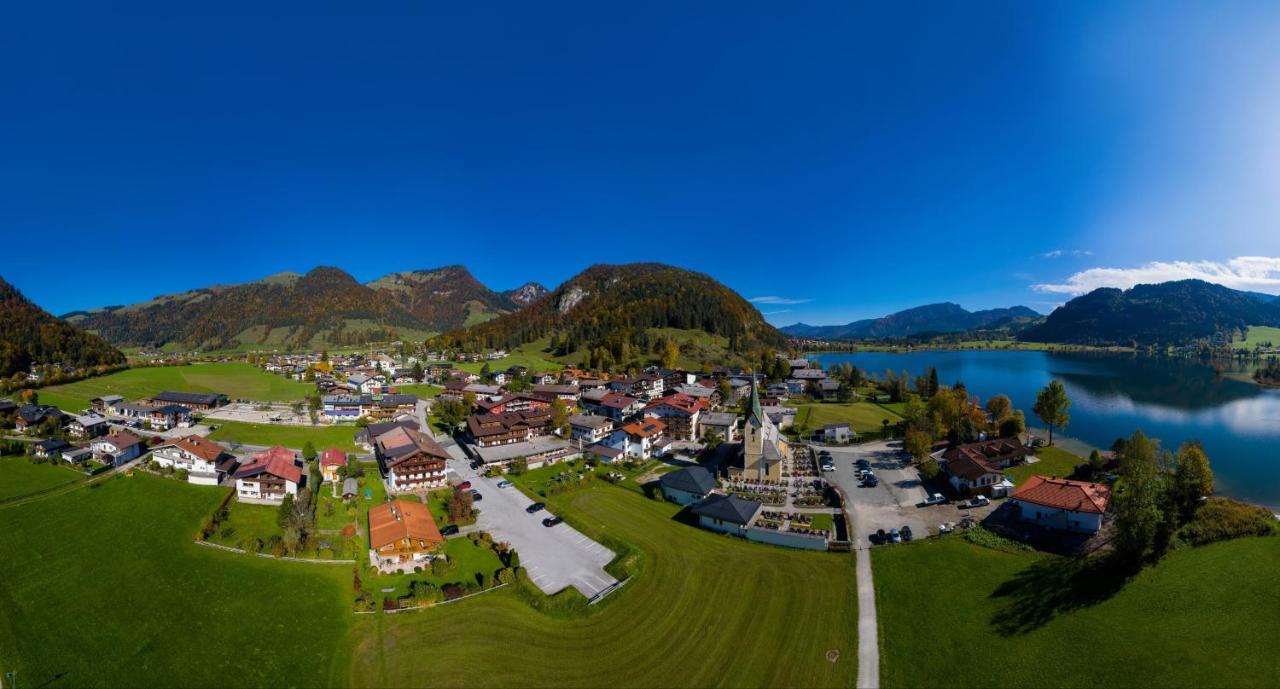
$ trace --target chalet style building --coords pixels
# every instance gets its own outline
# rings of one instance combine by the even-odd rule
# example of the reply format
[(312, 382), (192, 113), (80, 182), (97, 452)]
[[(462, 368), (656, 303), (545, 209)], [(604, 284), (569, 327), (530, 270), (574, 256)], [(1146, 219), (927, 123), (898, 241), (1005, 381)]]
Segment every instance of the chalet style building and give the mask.
[(396, 499), (371, 507), (368, 514), (369, 525), (370, 564), (382, 572), (411, 571), (414, 566), (430, 561), (443, 545), (444, 540), (432, 517), (428, 505), (401, 499)]
[(595, 415), (574, 414), (569, 417), (572, 439), (584, 445), (594, 444), (605, 440), (614, 429), (615, 425), (613, 420), (605, 416)]
[(445, 486), (448, 454), (430, 435), (403, 426), (399, 426), (375, 438), (375, 453), (392, 493), (402, 493), (429, 490)]
[(302, 480), (302, 467), (293, 451), (283, 447), (276, 446), (254, 455), (250, 461), (235, 472), (237, 495), (239, 499), (264, 501), (278, 504), (283, 501), (286, 495), (296, 495)]
[(203, 485), (217, 485), (221, 477), (234, 468), (235, 460), (220, 444), (198, 435), (190, 435), (185, 437), (169, 441), (153, 449), (152, 460), (160, 466), (188, 472), (187, 479), (189, 483)]
[(467, 418), (468, 433), (474, 444), (480, 447), (490, 447), (521, 442), (547, 434), (550, 429), (551, 415), (549, 411), (537, 410), (530, 410), (522, 412), (488, 413), (473, 414)]
[(348, 460), (346, 452), (337, 448), (328, 448), (318, 458), (319, 466), (324, 481), (336, 483), (340, 477), (340, 470), (347, 465)]
[(528, 393), (500, 395), (492, 399), (478, 399), (475, 406), (483, 412), (498, 415), (515, 412), (548, 411), (555, 397)]
[(1025, 462), (1028, 450), (1018, 439), (1000, 438), (954, 446), (934, 456), (954, 489), (963, 494), (986, 495), (999, 494), (1008, 487), (1004, 485), (1003, 469)]
[(1021, 519), (1049, 528), (1076, 532), (1095, 533), (1102, 527), (1103, 518), (1109, 509), (1111, 494), (1110, 485), (1032, 475), (1010, 497), (1010, 501), (1019, 508)]
[(141, 439), (128, 431), (115, 431), (108, 435), (97, 438), (90, 445), (96, 460), (116, 466), (122, 465), (142, 455), (144, 449), (144, 445)]

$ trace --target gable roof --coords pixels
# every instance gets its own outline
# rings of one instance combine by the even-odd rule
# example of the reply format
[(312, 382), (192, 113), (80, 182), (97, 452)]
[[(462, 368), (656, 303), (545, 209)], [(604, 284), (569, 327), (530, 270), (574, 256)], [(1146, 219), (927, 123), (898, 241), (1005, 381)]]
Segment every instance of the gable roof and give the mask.
[(343, 450), (336, 448), (329, 448), (324, 451), (320, 457), (321, 466), (339, 466), (346, 465), (347, 461), (347, 455)]
[(718, 483), (712, 473), (702, 466), (689, 466), (660, 476), (659, 481), (661, 487), (701, 495), (706, 495), (718, 487)]
[(653, 436), (659, 434), (666, 429), (666, 424), (657, 419), (649, 418), (641, 421), (637, 421), (626, 424), (621, 429), (630, 435), (644, 438)]
[(120, 451), (141, 443), (141, 439), (128, 431), (121, 430), (117, 430), (101, 438), (96, 442), (104, 442), (111, 445)]
[(428, 544), (440, 544), (444, 541), (426, 505), (401, 499), (396, 499), (370, 508), (369, 515), (370, 547), (376, 549), (392, 544), (407, 538), (418, 542), (419, 547), (424, 547)]
[(302, 469), (297, 464), (294, 452), (284, 447), (276, 446), (254, 455), (251, 462), (241, 467), (235, 474), (235, 478), (251, 478), (265, 473), (280, 478), (297, 483), (301, 481)]
[(761, 507), (761, 503), (744, 499), (736, 496), (717, 494), (712, 494), (693, 506), (691, 510), (694, 514), (731, 523), (743, 525), (749, 524)]
[(709, 400), (702, 398), (696, 398), (681, 391), (653, 401), (647, 405), (646, 410), (664, 406), (677, 411), (683, 414), (691, 416), (709, 407)]
[(206, 461), (214, 462), (223, 455), (224, 451), (223, 447), (217, 443), (198, 435), (190, 435), (164, 443), (161, 447), (177, 447)]
[(400, 426), (376, 438), (375, 442), (385, 456), (389, 458), (393, 464), (405, 457), (419, 453), (445, 461), (450, 458), (448, 454), (431, 436), (406, 427)]
[(1034, 474), (1010, 497), (1015, 500), (1067, 511), (1100, 514), (1105, 513), (1109, 505), (1111, 490), (1108, 485), (1074, 480), (1050, 478)]
[(213, 393), (178, 392), (176, 391), (163, 391), (149, 398), (156, 402), (169, 402), (181, 404), (192, 404), (215, 405), (221, 401), (227, 399), (225, 395)]

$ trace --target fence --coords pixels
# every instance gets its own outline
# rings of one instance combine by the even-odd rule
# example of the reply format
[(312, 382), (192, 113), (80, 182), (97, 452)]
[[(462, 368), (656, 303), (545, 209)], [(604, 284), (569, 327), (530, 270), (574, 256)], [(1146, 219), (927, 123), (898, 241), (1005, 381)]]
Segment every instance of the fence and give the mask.
[(769, 544), (801, 549), (816, 550), (827, 550), (828, 546), (826, 537), (750, 527), (745, 530), (744, 535), (748, 540)]
[(352, 565), (356, 564), (356, 560), (344, 559), (330, 559), (301, 558), (289, 556), (276, 557), (270, 553), (251, 553), (242, 549), (214, 543), (199, 539), (194, 541), (196, 544), (228, 552), (255, 556), (263, 558), (305, 563), (314, 564), (335, 564)]

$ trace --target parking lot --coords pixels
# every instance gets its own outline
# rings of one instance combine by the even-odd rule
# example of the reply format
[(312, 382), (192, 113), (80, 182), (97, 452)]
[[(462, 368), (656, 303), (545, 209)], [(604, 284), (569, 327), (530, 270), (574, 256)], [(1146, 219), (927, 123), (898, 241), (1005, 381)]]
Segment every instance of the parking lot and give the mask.
[[(982, 520), (998, 503), (988, 507), (962, 510), (954, 503), (924, 507), (917, 506), (928, 497), (917, 471), (903, 450), (901, 441), (883, 441), (843, 447), (815, 447), (815, 451), (827, 450), (834, 461), (835, 471), (825, 473), (826, 478), (839, 487), (848, 500), (847, 508), (853, 520), (853, 538), (856, 547), (865, 547), (870, 544), (870, 535), (881, 529), (888, 531), (908, 525), (916, 538), (937, 532), (942, 523), (957, 523), (967, 515)], [(855, 463), (859, 459), (867, 459), (879, 480), (879, 486), (861, 487)]]
[(231, 421), (262, 424), (311, 425), (310, 414), (305, 410), (296, 415), (288, 404), (265, 405), (261, 403), (246, 403), (234, 402), (202, 414), (206, 421)]
[(515, 487), (499, 488), (496, 484), (503, 479), (488, 479), (473, 470), (460, 449), (451, 442), (445, 443), (454, 459), (450, 461), (450, 470), (461, 480), (469, 481), (483, 499), (475, 505), (480, 511), (476, 527), (491, 534), (496, 540), (510, 543), (519, 553), (521, 566), (525, 568), (530, 578), (544, 593), (553, 594), (571, 585), (589, 599), (617, 584), (617, 580), (602, 568), (616, 556), (613, 552), (564, 523), (551, 527), (543, 527), (542, 520), (552, 515), (545, 509), (530, 515), (525, 509), (534, 502)]

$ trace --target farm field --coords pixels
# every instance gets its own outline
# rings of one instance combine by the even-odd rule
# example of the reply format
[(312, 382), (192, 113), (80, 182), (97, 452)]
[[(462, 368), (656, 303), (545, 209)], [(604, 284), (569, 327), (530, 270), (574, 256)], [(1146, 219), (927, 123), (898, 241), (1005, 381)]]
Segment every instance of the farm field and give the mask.
[(299, 400), (314, 391), (314, 387), (306, 383), (288, 380), (281, 376), (268, 373), (246, 363), (211, 363), (184, 366), (139, 368), (129, 369), (105, 376), (91, 378), (71, 383), (38, 389), (40, 402), (57, 406), (66, 411), (78, 411), (89, 406), (89, 400), (103, 395), (118, 394), (131, 401), (163, 391), (214, 392), (225, 394), (234, 399), (246, 399), (256, 401), (288, 401)]
[(344, 684), (349, 656), (343, 642), (350, 624), (351, 571), (344, 567), (290, 563), (222, 552), (192, 543), (197, 530), (226, 493), (226, 489), (196, 486), (139, 473), (21, 505), (0, 507), (0, 586), (0, 655), (6, 672), (15, 670), (22, 687), (136, 686), (316, 686)]
[(34, 464), (24, 457), (6, 457), (0, 457), (0, 502), (14, 499), (60, 486), (84, 480), (85, 476), (63, 465), (55, 463), (46, 463)]
[[(856, 609), (852, 555), (789, 551), (714, 534), (676, 521), (677, 506), (643, 497), (639, 492), (599, 483), (548, 499), (552, 510), (592, 537), (626, 542), (640, 553), (630, 557), (636, 577), (582, 617), (536, 612), (511, 587), (420, 613), (362, 618), (353, 626), (353, 662), (348, 681), (357, 686), (456, 686), (480, 681), (489, 686), (852, 686), (856, 673)], [(425, 638), (431, 638), (433, 654), (410, 653)], [(459, 672), (459, 668), (482, 668), (484, 673)]]
[(848, 423), (855, 432), (880, 431), (883, 426), (882, 421), (888, 419), (892, 424), (901, 421), (901, 416), (890, 410), (871, 402), (832, 403), (828, 402), (816, 402), (794, 405), (798, 410), (795, 421), (795, 426), (815, 430), (828, 424)]
[(1240, 342), (1234, 343), (1234, 347), (1241, 349), (1253, 349), (1257, 346), (1264, 345), (1269, 342), (1273, 346), (1280, 346), (1280, 328), (1264, 326), (1250, 326), (1246, 334), (1246, 339)]
[(318, 452), (330, 447), (335, 447), (350, 452), (365, 452), (355, 447), (354, 438), (357, 429), (353, 426), (305, 426), (261, 424), (233, 421), (218, 421), (216, 430), (208, 436), (215, 440), (232, 443), (262, 446), (281, 445), (299, 451), (308, 440), (313, 443)]
[[(1280, 538), (1249, 538), (1176, 551), (1117, 589), (1107, 587), (1105, 578), (1077, 570), (1070, 560), (1028, 552), (1006, 552), (973, 545), (957, 536), (940, 540), (874, 549), (873, 560), (881, 634), (881, 680), (884, 687), (1027, 687), (1040, 686), (1271, 687), (1280, 675), (1280, 657), (1274, 653), (1274, 641), (1280, 638), (1280, 590), (1274, 586), (1274, 574), (1280, 566)], [(992, 662), (973, 667), (971, 659), (997, 650)]]

